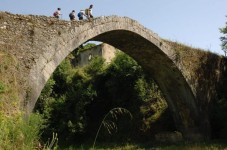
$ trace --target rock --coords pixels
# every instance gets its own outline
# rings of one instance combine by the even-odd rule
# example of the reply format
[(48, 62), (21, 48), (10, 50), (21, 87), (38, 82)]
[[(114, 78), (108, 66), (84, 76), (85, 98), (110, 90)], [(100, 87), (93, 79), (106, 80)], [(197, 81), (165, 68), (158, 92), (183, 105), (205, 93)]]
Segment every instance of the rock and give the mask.
[(0, 29), (6, 29), (7, 28), (5, 24), (4, 26), (1, 26)]

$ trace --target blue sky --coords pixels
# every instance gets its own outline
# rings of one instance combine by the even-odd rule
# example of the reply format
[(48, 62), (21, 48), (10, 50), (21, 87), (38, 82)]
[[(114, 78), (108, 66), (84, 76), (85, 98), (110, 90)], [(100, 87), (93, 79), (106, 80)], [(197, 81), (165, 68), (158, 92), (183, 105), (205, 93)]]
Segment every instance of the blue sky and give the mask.
[(223, 35), (219, 32), (219, 28), (225, 27), (225, 23), (227, 20), (227, 0), (152, 0), (0, 0), (0, 11), (7, 11), (12, 13), (25, 14), (42, 15), (51, 16), (58, 6), (62, 9), (63, 19), (69, 20), (68, 15), (73, 9), (77, 11), (87, 8), (90, 4), (94, 4), (93, 13), (94, 17), (113, 15), (126, 16), (136, 20), (144, 26), (156, 33), (161, 37), (172, 41), (176, 41), (193, 47), (200, 48), (223, 55), (223, 51), (221, 50), (219, 37)]

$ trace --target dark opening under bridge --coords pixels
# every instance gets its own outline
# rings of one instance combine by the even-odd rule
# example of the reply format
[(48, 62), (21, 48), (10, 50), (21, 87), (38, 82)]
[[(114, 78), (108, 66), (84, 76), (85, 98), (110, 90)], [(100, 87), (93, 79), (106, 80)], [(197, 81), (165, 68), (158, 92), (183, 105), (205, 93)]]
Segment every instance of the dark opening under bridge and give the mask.
[[(188, 139), (209, 138), (210, 130), (209, 120), (206, 107), (200, 102), (204, 99), (208, 101), (215, 96), (211, 88), (199, 91), (196, 89), (203, 89), (204, 85), (197, 84), (193, 83), (185, 72), (188, 70), (178, 64), (179, 57), (174, 49), (163, 41), (159, 36), (130, 18), (113, 16), (96, 18), (91, 21), (74, 21), (72, 22), (60, 20), (50, 17), (43, 16), (23, 15), (15, 15), (4, 12), (0, 12), (0, 49), (14, 55), (19, 62), (21, 70), (17, 75), (21, 85), (21, 97), (26, 103), (25, 108), (28, 112), (32, 111), (39, 96), (42, 90), (49, 78), (56, 68), (65, 58), (65, 57), (82, 44), (90, 40), (105, 42), (121, 50), (129, 55), (137, 61), (152, 77), (156, 81), (165, 97), (174, 119), (177, 129), (182, 132), (184, 137)], [(201, 96), (201, 92), (206, 94)]]

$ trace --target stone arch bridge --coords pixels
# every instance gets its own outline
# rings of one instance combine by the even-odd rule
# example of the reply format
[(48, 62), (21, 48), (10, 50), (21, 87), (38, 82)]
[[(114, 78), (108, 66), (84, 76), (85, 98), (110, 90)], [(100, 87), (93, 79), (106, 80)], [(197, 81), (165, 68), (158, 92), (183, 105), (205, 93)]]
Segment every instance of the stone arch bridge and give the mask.
[(31, 112), (44, 86), (51, 75), (64, 58), (82, 44), (90, 40), (105, 42), (121, 50), (129, 55), (133, 58), (149, 73), (159, 86), (166, 99), (171, 111), (177, 127), (183, 134), (184, 138), (200, 138), (209, 137), (210, 126), (209, 125), (209, 119), (207, 115), (207, 109), (201, 101), (208, 100), (215, 96), (211, 89), (207, 89), (203, 90), (204, 86), (191, 81), (193, 76), (186, 73), (191, 71), (179, 64), (179, 55), (172, 46), (169, 45), (154, 33), (140, 24), (136, 21), (126, 17), (121, 17), (113, 16), (96, 18), (91, 21), (73, 21), (73, 22), (58, 20), (52, 17), (28, 15), (15, 15), (5, 12), (0, 12), (0, 50), (5, 51), (15, 56), (20, 65), (21, 71), (17, 73), (17, 77), (20, 82), (21, 90), (21, 96), (26, 102), (25, 109)]

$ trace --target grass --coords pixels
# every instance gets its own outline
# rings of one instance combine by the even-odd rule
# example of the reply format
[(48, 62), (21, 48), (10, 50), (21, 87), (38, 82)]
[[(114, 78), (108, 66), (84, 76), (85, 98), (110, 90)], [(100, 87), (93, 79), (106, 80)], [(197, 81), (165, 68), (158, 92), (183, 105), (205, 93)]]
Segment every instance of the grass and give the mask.
[(21, 104), (17, 103), (20, 101), (19, 98), (18, 84), (16, 78), (15, 72), (17, 72), (17, 64), (18, 66), (16, 59), (12, 56), (8, 54), (4, 53), (0, 51), (0, 100), (1, 98), (0, 105), (0, 110), (1, 112), (9, 115), (9, 116), (15, 113), (17, 113), (19, 107), (17, 106)]
[(94, 148), (93, 148), (89, 145), (81, 145), (76, 147), (72, 146), (68, 147), (70, 148), (60, 149), (56, 149), (59, 150), (227, 150), (227, 146), (225, 143), (215, 142), (209, 142), (193, 143), (185, 142), (172, 144), (162, 143), (156, 143), (151, 141), (151, 143), (141, 144), (126, 143), (124, 144), (106, 143), (101, 143)]
[(1, 122), (0, 127), (1, 132), (0, 139), (0, 147), (5, 149), (6, 150), (15, 150), (13, 149), (22, 150), (28, 150), (35, 149), (37, 146), (39, 142), (39, 134), (40, 128), (42, 124), (42, 119), (39, 114), (34, 114), (30, 115), (28, 119), (23, 119), (23, 114), (17, 113), (18, 114), (14, 114), (14, 116), (10, 116), (6, 117), (7, 116), (1, 116), (0, 121)]
[(203, 142), (205, 143), (184, 143), (172, 145), (158, 146), (155, 148), (158, 150), (227, 150), (227, 149), (226, 145), (218, 143), (209, 143)]

